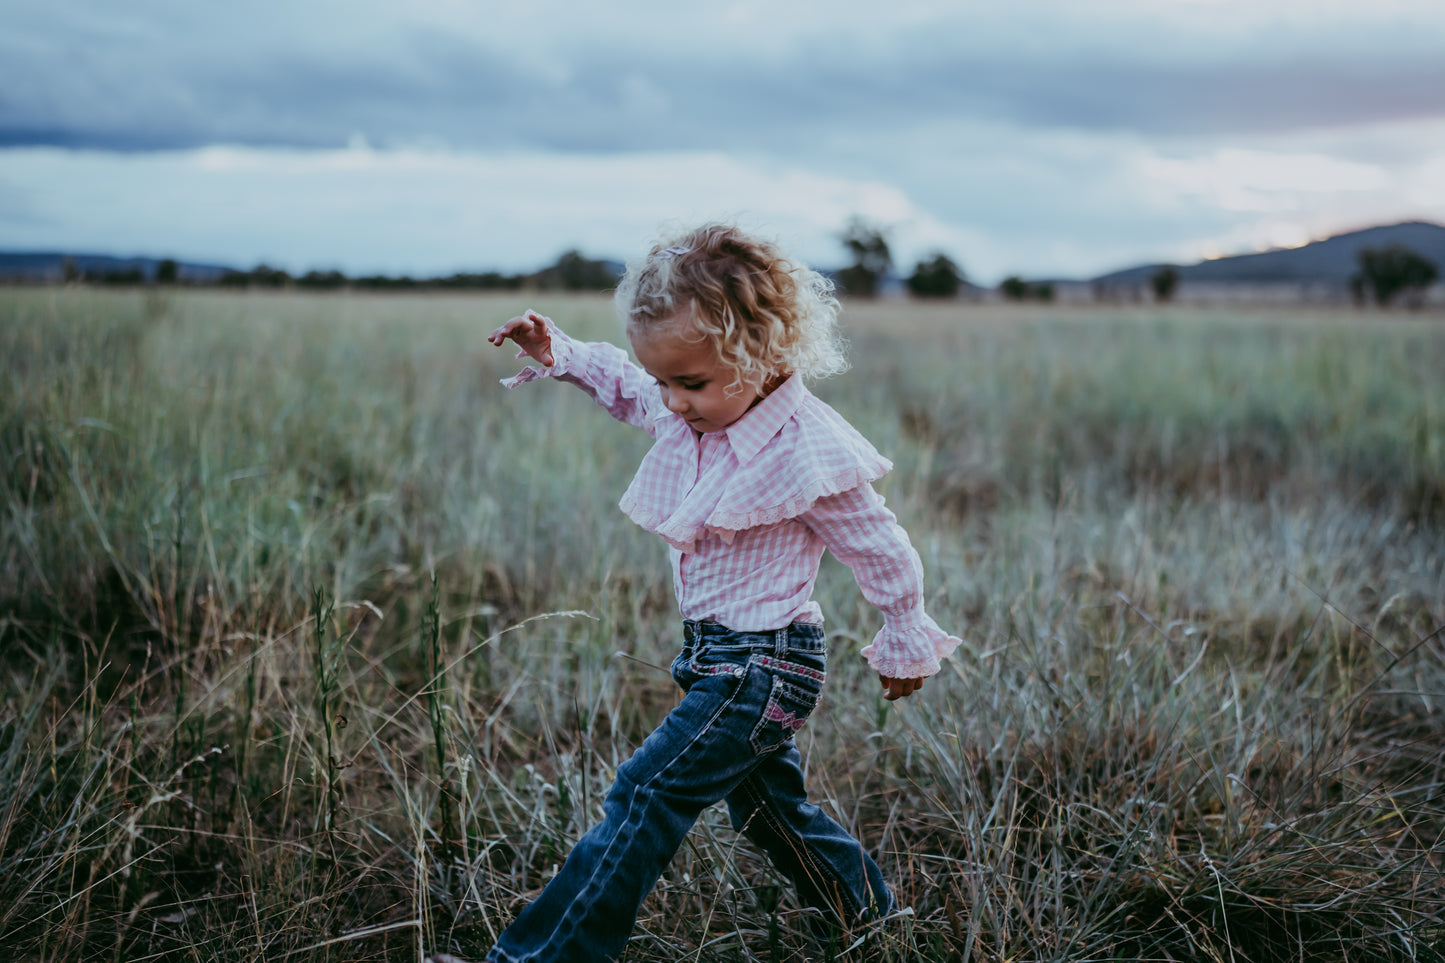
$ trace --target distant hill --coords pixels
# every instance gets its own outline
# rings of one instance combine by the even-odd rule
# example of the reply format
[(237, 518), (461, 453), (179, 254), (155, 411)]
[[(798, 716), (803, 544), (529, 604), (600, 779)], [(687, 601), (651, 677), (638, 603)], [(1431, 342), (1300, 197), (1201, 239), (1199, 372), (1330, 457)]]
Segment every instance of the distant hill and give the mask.
[[(158, 266), (163, 259), (146, 257), (122, 258), (102, 255), (49, 252), (0, 252), (0, 281), (17, 281), (33, 283), (58, 282), (65, 279), (65, 263), (68, 258), (75, 271), (91, 277), (124, 276), (138, 271), (142, 280), (153, 281)], [(234, 269), (225, 266), (178, 262), (178, 280), (212, 284)]]
[[(1411, 221), (1341, 234), (1297, 248), (1220, 258), (1185, 266), (1177, 266), (1180, 282), (1225, 282), (1255, 284), (1282, 283), (1313, 283), (1344, 287), (1359, 270), (1358, 255), (1362, 248), (1400, 244), (1433, 262), (1445, 276), (1445, 226), (1421, 221)], [(1145, 285), (1164, 264), (1150, 264), (1113, 272), (1093, 279), (1092, 284), (1101, 287), (1129, 287)]]

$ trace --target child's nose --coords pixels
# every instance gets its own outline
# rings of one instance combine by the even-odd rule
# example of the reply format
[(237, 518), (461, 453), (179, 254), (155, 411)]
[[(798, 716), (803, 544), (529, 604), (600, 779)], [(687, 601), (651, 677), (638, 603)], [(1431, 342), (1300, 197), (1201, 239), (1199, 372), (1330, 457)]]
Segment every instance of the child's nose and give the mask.
[(680, 414), (685, 411), (688, 407), (687, 403), (678, 392), (668, 392), (665, 401), (666, 406), (673, 412)]

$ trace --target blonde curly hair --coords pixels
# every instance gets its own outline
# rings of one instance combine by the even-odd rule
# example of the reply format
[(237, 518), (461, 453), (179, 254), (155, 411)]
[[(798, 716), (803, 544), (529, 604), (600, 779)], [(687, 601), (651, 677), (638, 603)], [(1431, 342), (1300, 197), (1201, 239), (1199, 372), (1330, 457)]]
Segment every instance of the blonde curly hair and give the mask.
[(750, 236), (732, 225), (710, 224), (657, 242), (643, 259), (630, 264), (615, 293), (615, 304), (629, 339), (686, 324), (685, 336), (712, 342), (722, 363), (736, 374), (727, 392), (735, 395), (746, 383), (769, 384), (795, 373), (811, 380), (843, 372), (848, 365), (837, 323), (839, 305), (830, 280), (785, 255), (770, 242)]

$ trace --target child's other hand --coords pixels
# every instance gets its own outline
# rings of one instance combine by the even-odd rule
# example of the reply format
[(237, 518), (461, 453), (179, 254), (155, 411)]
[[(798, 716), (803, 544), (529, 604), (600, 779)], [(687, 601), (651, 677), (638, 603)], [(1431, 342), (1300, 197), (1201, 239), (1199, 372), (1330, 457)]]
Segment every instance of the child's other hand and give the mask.
[(902, 679), (887, 677), (880, 674), (880, 681), (885, 691), (884, 698), (890, 701), (909, 696), (922, 688), (925, 678)]
[(550, 368), (554, 363), (548, 326), (549, 320), (534, 311), (528, 310), (521, 316), (512, 318), (505, 324), (491, 333), (487, 339), (494, 345), (501, 346), (507, 339), (511, 339), (521, 350), (519, 357), (525, 355)]

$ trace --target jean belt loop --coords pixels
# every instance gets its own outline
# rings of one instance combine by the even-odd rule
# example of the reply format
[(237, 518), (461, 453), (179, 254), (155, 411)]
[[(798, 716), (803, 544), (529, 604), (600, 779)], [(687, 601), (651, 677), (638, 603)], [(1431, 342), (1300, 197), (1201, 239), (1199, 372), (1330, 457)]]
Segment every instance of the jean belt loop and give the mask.
[(777, 658), (782, 659), (787, 655), (788, 647), (789, 627), (785, 626), (774, 633), (774, 653)]

